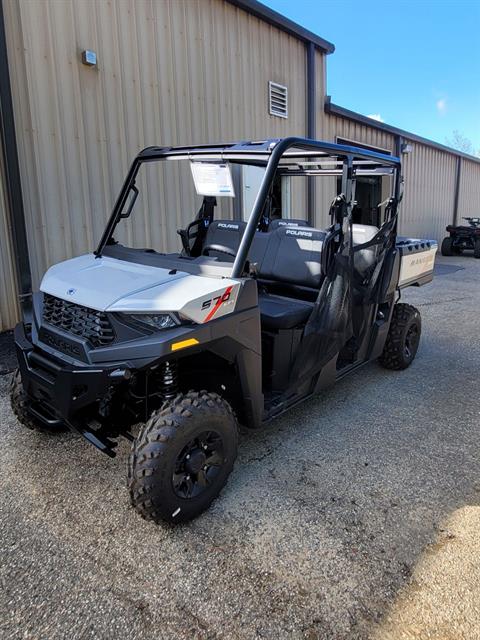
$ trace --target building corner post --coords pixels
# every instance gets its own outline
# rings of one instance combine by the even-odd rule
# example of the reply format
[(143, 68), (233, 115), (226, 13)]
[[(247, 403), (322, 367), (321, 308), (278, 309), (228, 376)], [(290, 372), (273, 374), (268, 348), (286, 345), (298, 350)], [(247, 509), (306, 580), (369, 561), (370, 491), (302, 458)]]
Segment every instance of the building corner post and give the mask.
[(458, 223), (459, 196), (460, 191), (460, 187), (462, 166), (462, 157), (457, 155), (457, 160), (455, 180), (455, 186), (454, 197), (453, 212), (452, 223), (455, 227)]
[[(316, 139), (316, 63), (315, 56), (316, 54), (314, 42), (308, 42), (306, 45), (306, 88), (307, 116), (307, 137), (311, 139)], [(308, 219), (311, 225), (315, 226), (316, 200), (316, 194), (315, 190), (316, 186), (314, 177), (307, 177), (307, 197)]]
[(32, 283), (26, 229), (18, 156), (9, 68), (3, 5), (2, 0), (0, 0), (0, 151), (3, 155), (3, 160), (7, 209), (7, 214), (12, 232), (12, 240), (19, 291), (19, 298), (23, 316), (28, 318), (31, 311), (31, 305)]

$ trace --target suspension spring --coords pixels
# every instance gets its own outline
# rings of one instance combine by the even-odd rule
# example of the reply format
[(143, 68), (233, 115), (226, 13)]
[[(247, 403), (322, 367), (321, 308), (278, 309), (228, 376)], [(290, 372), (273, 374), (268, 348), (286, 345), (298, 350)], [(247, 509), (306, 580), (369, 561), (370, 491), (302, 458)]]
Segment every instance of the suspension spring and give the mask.
[(160, 374), (160, 390), (163, 397), (167, 399), (175, 397), (178, 392), (178, 366), (176, 361), (166, 361), (161, 365)]

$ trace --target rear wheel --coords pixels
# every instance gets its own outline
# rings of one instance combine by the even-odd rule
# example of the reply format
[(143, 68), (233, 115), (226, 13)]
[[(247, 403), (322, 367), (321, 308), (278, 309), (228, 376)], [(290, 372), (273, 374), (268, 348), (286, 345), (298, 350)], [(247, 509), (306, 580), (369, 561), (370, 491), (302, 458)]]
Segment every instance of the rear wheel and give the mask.
[(443, 239), (441, 247), (441, 252), (443, 256), (452, 256), (453, 254), (453, 238), (451, 237), (447, 237)]
[(401, 303), (395, 305), (387, 339), (383, 352), (379, 359), (380, 364), (386, 368), (396, 370), (401, 370), (407, 368), (415, 358), (419, 344), (421, 332), (421, 319), (420, 312), (414, 307), (407, 304)]
[(480, 240), (478, 237), (474, 242), (474, 257), (478, 259), (480, 259)]
[(20, 371), (17, 369), (14, 373), (10, 385), (10, 401), (13, 412), (22, 425), (30, 429), (47, 433), (57, 433), (65, 430), (64, 426), (54, 427), (46, 425), (33, 417), (28, 410), (29, 399), (24, 390), (21, 378)]
[(153, 413), (132, 445), (128, 468), (128, 480), (131, 503), (144, 519), (176, 523), (192, 519), (204, 511), (221, 491), (233, 467), (237, 451), (238, 432), (237, 421), (229, 404), (217, 394), (191, 391), (186, 394), (178, 396), (165, 407)]

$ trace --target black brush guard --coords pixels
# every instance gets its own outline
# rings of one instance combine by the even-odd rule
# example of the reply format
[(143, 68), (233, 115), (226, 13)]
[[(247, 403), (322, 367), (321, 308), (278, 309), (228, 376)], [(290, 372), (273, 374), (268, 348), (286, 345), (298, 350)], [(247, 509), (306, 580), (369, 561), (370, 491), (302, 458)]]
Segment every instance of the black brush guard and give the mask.
[(19, 324), (15, 329), (14, 336), (19, 366), (24, 390), (31, 400), (29, 411), (39, 421), (49, 427), (65, 425), (80, 434), (110, 457), (114, 457), (116, 442), (108, 438), (102, 430), (102, 425), (96, 421), (77, 420), (78, 414), (108, 393), (115, 386), (125, 380), (127, 368), (116, 366), (112, 369), (93, 367), (79, 367), (55, 360), (52, 356), (35, 348), (28, 338), (23, 324)]

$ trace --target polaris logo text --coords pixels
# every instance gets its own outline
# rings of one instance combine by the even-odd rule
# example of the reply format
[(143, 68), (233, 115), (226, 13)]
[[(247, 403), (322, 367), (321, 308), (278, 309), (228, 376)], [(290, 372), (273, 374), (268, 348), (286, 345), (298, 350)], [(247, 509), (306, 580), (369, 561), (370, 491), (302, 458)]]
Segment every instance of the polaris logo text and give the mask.
[(312, 238), (312, 232), (297, 230), (288, 229), (286, 232), (286, 235), (298, 236), (303, 237)]
[(80, 355), (81, 352), (78, 346), (67, 342), (48, 333), (44, 333), (41, 338), (41, 340), (53, 348), (74, 355)]
[(239, 226), (235, 224), (223, 223), (219, 223), (217, 226), (217, 228), (227, 229), (231, 229), (238, 230), (239, 228)]

